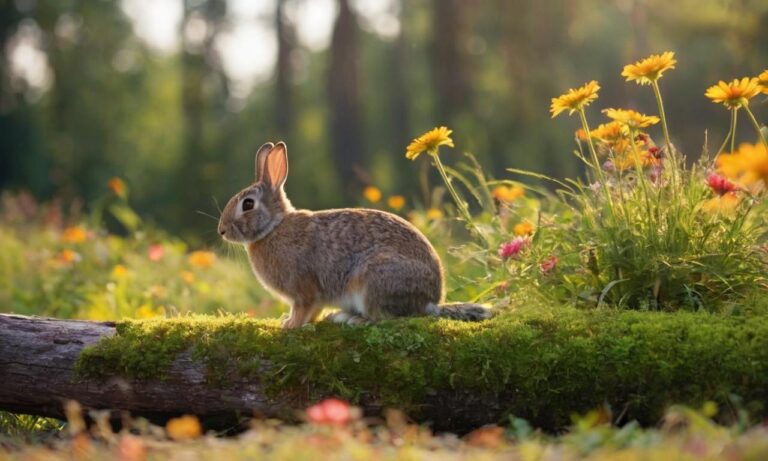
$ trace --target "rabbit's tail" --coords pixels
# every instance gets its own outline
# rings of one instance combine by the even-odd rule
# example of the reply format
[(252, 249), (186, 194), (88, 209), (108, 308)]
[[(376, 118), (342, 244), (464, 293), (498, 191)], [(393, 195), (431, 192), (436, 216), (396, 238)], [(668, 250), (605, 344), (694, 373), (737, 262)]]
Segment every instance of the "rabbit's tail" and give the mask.
[(488, 319), (492, 317), (492, 311), (488, 308), (478, 304), (472, 303), (445, 303), (438, 306), (434, 304), (428, 305), (428, 313), (431, 315), (455, 320), (468, 321), (479, 321)]

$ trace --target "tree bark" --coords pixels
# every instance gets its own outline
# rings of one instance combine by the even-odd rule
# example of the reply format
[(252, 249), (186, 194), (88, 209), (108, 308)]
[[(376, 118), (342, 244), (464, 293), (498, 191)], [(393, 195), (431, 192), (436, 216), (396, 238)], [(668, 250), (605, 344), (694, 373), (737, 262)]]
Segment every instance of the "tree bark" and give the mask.
[(286, 414), (293, 406), (288, 398), (272, 400), (266, 397), (258, 380), (234, 380), (223, 386), (213, 386), (205, 380), (205, 365), (192, 359), (187, 351), (178, 355), (164, 380), (142, 380), (114, 377), (105, 380), (81, 379), (75, 375), (74, 366), (83, 348), (115, 333), (115, 323), (50, 319), (0, 314), (0, 410), (60, 418), (64, 418), (63, 402), (76, 399), (85, 409), (112, 409), (116, 418), (120, 411), (128, 411), (135, 416), (142, 416), (157, 422), (186, 413), (196, 414), (210, 427), (229, 427), (238, 423), (239, 417), (263, 416), (274, 417)]

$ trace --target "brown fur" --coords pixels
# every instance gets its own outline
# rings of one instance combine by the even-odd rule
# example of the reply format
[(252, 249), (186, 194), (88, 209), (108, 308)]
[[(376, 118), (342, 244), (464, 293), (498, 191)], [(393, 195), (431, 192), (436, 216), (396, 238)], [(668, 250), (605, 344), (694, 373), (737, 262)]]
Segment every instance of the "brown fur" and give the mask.
[[(287, 175), (287, 154), (285, 145), (267, 143), (257, 152), (256, 163), (258, 181), (235, 195), (224, 208), (218, 230), (225, 239), (246, 246), (253, 271), (263, 285), (291, 304), (291, 312), (283, 327), (294, 328), (314, 320), (324, 305), (337, 305), (343, 309), (333, 320), (353, 324), (401, 316), (436, 315), (465, 320), (479, 320), (491, 316), (488, 310), (476, 305), (456, 305), (443, 309), (437, 307), (443, 299), (443, 270), (437, 254), (426, 238), (410, 223), (395, 215), (376, 210), (362, 209), (342, 209), (319, 211), (295, 210), (286, 197), (282, 187)], [(255, 209), (243, 211), (243, 203), (248, 197), (256, 202)]]

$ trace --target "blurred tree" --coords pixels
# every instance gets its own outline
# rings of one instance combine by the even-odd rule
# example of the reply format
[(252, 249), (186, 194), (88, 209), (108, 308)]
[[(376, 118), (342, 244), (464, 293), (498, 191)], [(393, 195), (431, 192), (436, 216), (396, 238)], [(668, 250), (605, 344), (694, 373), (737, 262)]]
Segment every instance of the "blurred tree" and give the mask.
[(221, 140), (221, 122), (227, 119), (226, 102), (229, 96), (228, 81), (215, 45), (218, 36), (225, 26), (227, 7), (227, 0), (182, 0), (184, 9), (181, 30), (183, 49), (181, 70), (182, 74), (183, 154), (176, 185), (177, 200), (182, 206), (178, 209), (180, 222), (196, 228), (209, 224), (205, 218), (194, 212), (209, 209), (213, 198), (213, 189), (222, 176), (221, 163), (216, 158)]
[(474, 0), (433, 0), (432, 14), (433, 22), (432, 48), (434, 81), (437, 91), (436, 107), (438, 124), (451, 124), (456, 116), (467, 109), (471, 101), (471, 63), (467, 51), (471, 31), (472, 11), (477, 5)]
[(275, 27), (278, 47), (275, 76), (275, 106), (274, 111), (277, 130), (277, 137), (286, 139), (290, 137), (293, 121), (293, 101), (291, 88), (293, 76), (292, 57), (295, 47), (295, 32), (285, 12), (286, 0), (276, 0)]
[(356, 15), (351, 8), (348, 0), (338, 0), (339, 9), (333, 31), (330, 52), (330, 63), (327, 78), (330, 113), (331, 147), (334, 162), (343, 184), (342, 193), (348, 198), (355, 197), (360, 185), (356, 172), (361, 166), (365, 165), (362, 126), (360, 117), (359, 80), (357, 64), (359, 40), (359, 33)]

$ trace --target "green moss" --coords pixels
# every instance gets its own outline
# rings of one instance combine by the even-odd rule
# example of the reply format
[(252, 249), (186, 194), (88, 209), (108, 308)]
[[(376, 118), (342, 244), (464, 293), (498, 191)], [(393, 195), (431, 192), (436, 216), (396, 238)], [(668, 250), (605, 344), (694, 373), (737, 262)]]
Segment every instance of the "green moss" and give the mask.
[[(163, 376), (178, 352), (189, 349), (196, 358), (206, 363), (210, 382), (219, 384), (234, 375), (261, 378), (270, 393), (292, 392), (312, 399), (334, 394), (354, 401), (374, 399), (384, 405), (404, 408), (418, 417), (419, 407), (446, 394), (466, 393), (468, 402), (493, 401), (500, 414), (516, 414), (547, 427), (559, 427), (568, 423), (573, 412), (583, 412), (607, 402), (631, 419), (655, 423), (667, 406), (674, 403), (697, 405), (709, 400), (725, 402), (730, 394), (739, 394), (756, 414), (765, 414), (764, 402), (768, 399), (768, 319), (762, 316), (727, 317), (701, 313), (655, 313), (605, 310), (587, 311), (562, 308), (554, 310), (525, 309), (508, 312), (484, 323), (468, 323), (424, 318), (397, 320), (364, 327), (341, 327), (325, 322), (285, 333), (276, 321), (251, 319), (240, 316), (216, 317), (195, 316), (175, 319), (121, 322), (117, 334), (83, 351), (77, 367), (80, 376), (93, 378), (120, 375), (141, 378)], [(274, 364), (268, 371), (261, 368), (262, 359)]]

